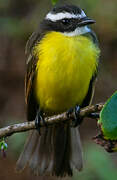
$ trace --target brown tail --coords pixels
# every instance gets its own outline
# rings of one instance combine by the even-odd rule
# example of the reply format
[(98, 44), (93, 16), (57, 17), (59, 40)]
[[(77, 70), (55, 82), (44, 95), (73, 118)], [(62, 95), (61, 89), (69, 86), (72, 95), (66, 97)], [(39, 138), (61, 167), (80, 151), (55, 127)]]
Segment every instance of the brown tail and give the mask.
[(78, 128), (72, 128), (68, 126), (70, 125), (63, 125), (63, 124), (58, 126), (52, 127), (47, 128), (49, 129), (43, 128), (41, 130), (41, 136), (39, 136), (39, 134), (36, 129), (31, 133), (26, 143), (23, 151), (20, 156), (18, 161), (17, 162), (16, 170), (20, 171), (24, 169), (27, 164), (29, 165), (29, 166), (36, 175), (45, 175), (66, 176), (72, 176), (72, 169), (75, 168), (80, 171), (81, 170), (83, 165), (82, 158), (82, 152), (79, 133)]

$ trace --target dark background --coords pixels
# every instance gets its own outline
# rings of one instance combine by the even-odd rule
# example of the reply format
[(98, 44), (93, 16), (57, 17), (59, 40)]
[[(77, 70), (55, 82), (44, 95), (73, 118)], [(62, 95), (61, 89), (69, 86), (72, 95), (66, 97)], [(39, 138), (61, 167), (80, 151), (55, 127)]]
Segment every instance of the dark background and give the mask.
[[(26, 42), (28, 38), (35, 29), (45, 14), (49, 11), (52, 6), (51, 0), (0, 0), (0, 127), (14, 123), (26, 121), (25, 113), (24, 92), (24, 85), (25, 63), (26, 58), (24, 51)], [(93, 1), (89, 0), (72, 0), (71, 2), (78, 5), (85, 10), (86, 14), (96, 20), (96, 23), (93, 27), (98, 37), (100, 43), (101, 53), (99, 74), (94, 97), (93, 103), (97, 103), (106, 101), (108, 97), (112, 95), (117, 88), (117, 49), (116, 51), (117, 43), (117, 0), (97, 0)], [(83, 144), (84, 154), (84, 170), (79, 174), (75, 172), (73, 179), (75, 180), (79, 178), (81, 180), (115, 180), (117, 177), (117, 154), (115, 153), (111, 155), (106, 152), (100, 147), (94, 144), (91, 139), (98, 132), (95, 120), (89, 119), (85, 119), (83, 124), (80, 129), (81, 129), (81, 135)], [(9, 138), (8, 145), (7, 158), (3, 158), (0, 154), (0, 179), (6, 180), (11, 179), (21, 180), (44, 179), (56, 179), (54, 178), (47, 178), (42, 177), (38, 178), (30, 174), (27, 170), (21, 174), (17, 174), (14, 170), (16, 161), (22, 149), (27, 133), (20, 133)], [(69, 2), (71, 1), (66, 1), (60, 0), (59, 3)]]

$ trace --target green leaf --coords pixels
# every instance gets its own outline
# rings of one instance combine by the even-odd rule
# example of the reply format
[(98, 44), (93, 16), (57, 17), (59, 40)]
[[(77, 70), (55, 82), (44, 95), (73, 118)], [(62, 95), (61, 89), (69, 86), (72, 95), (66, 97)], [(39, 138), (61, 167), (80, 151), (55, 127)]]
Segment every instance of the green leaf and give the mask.
[(53, 5), (55, 5), (56, 4), (58, 0), (51, 0)]
[(0, 143), (0, 150), (7, 150), (8, 146), (6, 142), (5, 143), (4, 138)]
[(117, 140), (117, 90), (107, 101), (104, 106), (100, 113), (100, 121), (99, 119), (98, 123), (101, 127), (101, 129), (103, 133), (105, 139), (116, 140)]

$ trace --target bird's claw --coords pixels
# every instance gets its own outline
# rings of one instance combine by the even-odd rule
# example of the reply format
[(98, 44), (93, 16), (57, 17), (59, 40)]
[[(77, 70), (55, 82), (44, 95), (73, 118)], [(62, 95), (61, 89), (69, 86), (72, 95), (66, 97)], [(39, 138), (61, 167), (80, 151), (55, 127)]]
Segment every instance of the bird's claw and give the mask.
[(38, 110), (35, 120), (35, 126), (41, 136), (41, 129), (40, 131), (41, 123), (42, 122), (45, 127), (46, 125), (46, 123), (43, 117), (43, 114), (39, 111)]
[(80, 115), (80, 106), (76, 105), (75, 108), (71, 108), (67, 111), (67, 115), (69, 119), (70, 118), (70, 114), (74, 112), (74, 117), (75, 117), (72, 121), (72, 122), (71, 126), (74, 127), (76, 127), (80, 125), (82, 121), (82, 118), (78, 115)]

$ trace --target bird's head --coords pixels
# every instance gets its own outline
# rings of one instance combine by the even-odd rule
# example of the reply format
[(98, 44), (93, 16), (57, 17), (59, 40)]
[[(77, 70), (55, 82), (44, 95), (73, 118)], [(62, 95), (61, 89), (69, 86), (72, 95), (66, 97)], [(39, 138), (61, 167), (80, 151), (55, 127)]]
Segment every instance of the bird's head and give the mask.
[(51, 31), (55, 31), (64, 33), (65, 35), (72, 36), (83, 34), (84, 34), (90, 31), (90, 28), (88, 28), (89, 23), (90, 24), (92, 24), (96, 22), (92, 19), (86, 16), (86, 15), (82, 9), (76, 6), (72, 5), (63, 5), (65, 6), (54, 7), (46, 16), (42, 23), (42, 26), (44, 30)]

